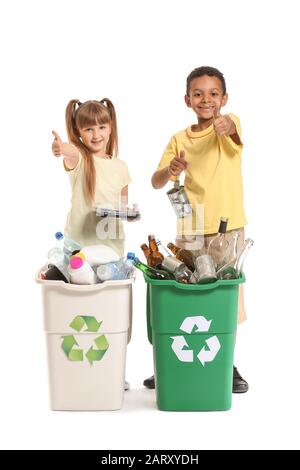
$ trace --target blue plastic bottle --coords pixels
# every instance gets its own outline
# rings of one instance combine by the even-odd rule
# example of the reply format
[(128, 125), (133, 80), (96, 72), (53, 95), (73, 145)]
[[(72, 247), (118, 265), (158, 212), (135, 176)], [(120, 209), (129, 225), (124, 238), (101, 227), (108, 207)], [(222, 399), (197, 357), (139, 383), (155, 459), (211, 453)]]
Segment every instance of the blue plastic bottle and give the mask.
[(73, 240), (69, 238), (64, 236), (60, 231), (55, 233), (56, 242), (55, 246), (49, 250), (48, 255), (48, 259), (49, 263), (56, 265), (58, 267), (67, 265), (70, 257), (73, 251), (81, 249), (81, 245)]

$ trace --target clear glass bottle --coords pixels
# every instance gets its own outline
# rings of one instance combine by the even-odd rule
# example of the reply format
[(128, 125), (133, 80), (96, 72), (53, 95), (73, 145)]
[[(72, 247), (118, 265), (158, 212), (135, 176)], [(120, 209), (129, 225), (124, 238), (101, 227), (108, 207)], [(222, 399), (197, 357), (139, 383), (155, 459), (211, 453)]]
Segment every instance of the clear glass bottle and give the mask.
[(225, 258), (228, 251), (229, 244), (225, 236), (227, 228), (228, 218), (222, 217), (221, 216), (219, 228), (218, 232), (215, 237), (212, 238), (208, 246), (207, 253), (209, 255), (214, 259), (215, 265), (217, 270), (223, 265), (225, 264)]
[(235, 279), (239, 277), (242, 271), (244, 261), (249, 251), (249, 249), (253, 246), (254, 242), (252, 239), (249, 238), (245, 240), (244, 244), (238, 252), (235, 258), (227, 263), (218, 270), (217, 271), (217, 275), (219, 279)]
[(239, 236), (239, 232), (236, 230), (231, 232), (231, 237), (227, 251), (225, 254), (224, 260), (224, 264), (226, 264), (236, 258), (237, 254), (237, 244)]

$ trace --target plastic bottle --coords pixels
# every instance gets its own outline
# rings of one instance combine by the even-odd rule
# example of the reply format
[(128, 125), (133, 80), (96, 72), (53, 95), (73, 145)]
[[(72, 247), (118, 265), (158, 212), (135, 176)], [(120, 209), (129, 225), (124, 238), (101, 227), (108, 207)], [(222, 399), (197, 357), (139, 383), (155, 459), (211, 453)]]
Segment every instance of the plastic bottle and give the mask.
[(97, 269), (97, 275), (100, 281), (115, 280), (119, 280), (131, 278), (133, 276), (134, 268), (134, 257), (135, 257), (134, 253), (128, 253), (126, 258), (123, 258), (115, 262), (111, 262), (101, 265)]
[(55, 246), (48, 251), (48, 262), (58, 267), (62, 267), (67, 265), (69, 261), (70, 255), (71, 257), (73, 251), (81, 249), (81, 245), (69, 238), (64, 236), (61, 232), (56, 232), (55, 235), (56, 242)]
[(70, 276), (70, 282), (73, 284), (87, 285), (88, 284), (94, 284), (98, 281), (94, 271), (90, 265), (84, 260), (80, 257), (73, 256), (70, 261), (68, 268), (68, 272)]
[(134, 259), (134, 263), (135, 267), (142, 271), (144, 273), (149, 277), (152, 279), (161, 280), (172, 280), (175, 278), (170, 273), (164, 270), (160, 270), (146, 265), (139, 260), (139, 258), (135, 257)]
[(85, 257), (87, 262), (92, 266), (97, 266), (101, 264), (105, 264), (111, 262), (118, 261), (120, 258), (118, 254), (110, 247), (106, 245), (102, 244), (98, 244), (96, 245), (91, 245), (83, 247), (81, 250)]

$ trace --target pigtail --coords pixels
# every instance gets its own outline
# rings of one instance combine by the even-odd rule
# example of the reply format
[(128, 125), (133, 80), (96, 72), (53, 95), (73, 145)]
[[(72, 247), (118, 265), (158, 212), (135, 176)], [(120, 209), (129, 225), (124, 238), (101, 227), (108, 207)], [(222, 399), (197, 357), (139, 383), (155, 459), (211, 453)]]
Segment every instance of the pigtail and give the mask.
[(107, 98), (103, 98), (100, 102), (102, 104), (106, 107), (108, 111), (111, 118), (111, 132), (110, 139), (108, 143), (107, 154), (112, 155), (118, 156), (118, 140), (117, 121), (116, 114), (114, 106), (112, 102)]
[(77, 99), (74, 99), (69, 102), (67, 106), (65, 115), (66, 119), (66, 125), (68, 137), (70, 142), (77, 147), (83, 158), (84, 164), (84, 192), (87, 202), (92, 205), (94, 197), (96, 182), (96, 173), (92, 156), (81, 140), (77, 129), (76, 116), (77, 109), (83, 104)]

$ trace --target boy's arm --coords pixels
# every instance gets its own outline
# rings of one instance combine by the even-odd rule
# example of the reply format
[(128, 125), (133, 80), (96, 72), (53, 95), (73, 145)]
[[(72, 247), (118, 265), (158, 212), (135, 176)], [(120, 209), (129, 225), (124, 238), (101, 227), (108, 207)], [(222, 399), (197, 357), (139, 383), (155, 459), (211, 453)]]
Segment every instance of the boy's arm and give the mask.
[(217, 112), (214, 116), (214, 125), (215, 131), (218, 135), (222, 135), (229, 136), (234, 143), (238, 145), (242, 145), (242, 142), (239, 135), (237, 130), (236, 125), (233, 120), (228, 114), (222, 115), (221, 116), (219, 111), (217, 111)]
[(164, 187), (171, 177), (172, 176), (169, 170), (169, 166), (155, 172), (152, 177), (151, 182), (154, 189), (159, 189), (163, 187)]
[(79, 152), (77, 148), (73, 145), (68, 143), (64, 143), (58, 134), (54, 131), (52, 131), (53, 134), (55, 138), (52, 145), (52, 150), (54, 155), (58, 157), (62, 155), (64, 157), (64, 161), (65, 167), (67, 170), (71, 170), (75, 168), (79, 160)]

